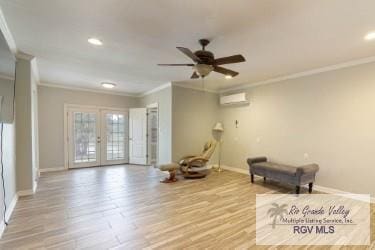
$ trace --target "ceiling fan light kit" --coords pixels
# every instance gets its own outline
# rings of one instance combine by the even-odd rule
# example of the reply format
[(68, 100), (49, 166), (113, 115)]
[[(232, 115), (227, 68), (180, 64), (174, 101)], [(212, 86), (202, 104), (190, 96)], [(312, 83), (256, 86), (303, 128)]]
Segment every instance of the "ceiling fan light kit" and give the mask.
[(211, 65), (201, 64), (197, 64), (194, 66), (193, 67), (195, 71), (199, 76), (203, 78), (204, 77), (206, 76), (214, 70), (214, 67)]
[(214, 55), (212, 52), (205, 50), (206, 46), (211, 42), (206, 39), (200, 39), (199, 42), (203, 49), (196, 51), (193, 53), (190, 49), (182, 47), (177, 47), (181, 52), (193, 60), (194, 64), (157, 64), (160, 66), (192, 66), (194, 71), (190, 79), (195, 79), (200, 77), (204, 78), (213, 71), (220, 73), (225, 75), (225, 78), (229, 79), (238, 75), (239, 73), (223, 67), (219, 66), (220, 65), (236, 63), (245, 62), (245, 58), (241, 55), (236, 55), (215, 59)]

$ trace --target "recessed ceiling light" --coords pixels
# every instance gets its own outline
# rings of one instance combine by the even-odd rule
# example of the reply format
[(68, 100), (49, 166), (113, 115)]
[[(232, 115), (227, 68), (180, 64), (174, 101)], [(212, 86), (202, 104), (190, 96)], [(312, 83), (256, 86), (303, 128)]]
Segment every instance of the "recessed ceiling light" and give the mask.
[(88, 41), (89, 43), (94, 45), (99, 46), (103, 45), (102, 41), (96, 38), (89, 38)]
[(101, 82), (102, 87), (110, 89), (114, 88), (116, 85), (117, 84), (107, 82), (103, 82), (102, 84)]
[(225, 75), (225, 78), (228, 79), (232, 79), (232, 76), (230, 75)]
[(369, 40), (374, 40), (375, 38), (375, 31), (367, 33), (365, 37), (363, 38), (366, 40), (371, 41)]

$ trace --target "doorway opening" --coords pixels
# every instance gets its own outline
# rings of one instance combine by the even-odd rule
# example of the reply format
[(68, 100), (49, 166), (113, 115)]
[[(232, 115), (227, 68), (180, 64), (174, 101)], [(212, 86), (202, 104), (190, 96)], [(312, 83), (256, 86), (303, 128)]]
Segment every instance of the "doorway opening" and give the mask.
[(65, 107), (65, 117), (64, 121), (65, 125), (65, 168), (77, 168), (125, 164), (153, 165), (157, 163), (158, 157), (158, 107), (145, 108), (123, 109), (105, 108), (75, 105), (66, 105)]

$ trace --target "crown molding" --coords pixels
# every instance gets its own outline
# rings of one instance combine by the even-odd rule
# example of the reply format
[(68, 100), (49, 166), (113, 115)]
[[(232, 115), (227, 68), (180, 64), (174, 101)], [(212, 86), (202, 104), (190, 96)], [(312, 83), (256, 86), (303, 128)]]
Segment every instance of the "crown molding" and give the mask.
[(186, 84), (180, 83), (172, 83), (173, 86), (175, 86), (183, 88), (195, 90), (199, 91), (212, 93), (216, 94), (220, 93), (219, 91), (211, 89), (204, 88), (192, 86), (187, 83)]
[(96, 93), (114, 95), (120, 96), (135, 97), (139, 97), (139, 95), (137, 94), (132, 94), (124, 92), (114, 92), (103, 90), (97, 89), (85, 88), (70, 86), (58, 84), (54, 84), (42, 82), (38, 83), (38, 86), (47, 87), (64, 89), (76, 91), (82, 91)]
[(373, 57), (368, 57), (337, 64), (319, 68), (314, 69), (300, 72), (296, 73), (275, 78), (273, 78), (257, 82), (242, 84), (241, 85), (229, 88), (221, 89), (219, 92), (222, 94), (227, 92), (246, 89), (268, 84), (275, 83), (287, 80), (301, 78), (307, 76), (315, 75), (318, 74), (331, 71), (347, 68), (370, 63), (375, 62), (375, 56), (371, 56)]
[(169, 87), (174, 86), (180, 87), (183, 88), (206, 92), (218, 94), (219, 92), (215, 90), (209, 89), (204, 89), (200, 87), (197, 87), (189, 85), (189, 83), (183, 84), (184, 83), (169, 82), (165, 84), (164, 84), (153, 89), (149, 91), (143, 93), (138, 97), (143, 97), (148, 95), (162, 90)]
[(138, 95), (138, 97), (143, 97), (156, 92), (160, 91), (164, 89), (172, 86), (172, 84), (173, 83), (169, 82), (167, 83), (166, 83), (155, 88), (148, 91), (141, 93), (143, 94)]
[(21, 51), (18, 51), (16, 55), (16, 57), (19, 61), (19, 59), (23, 60), (30, 61), (31, 67), (31, 69), (35, 80), (38, 84), (40, 81), (40, 76), (37, 62), (37, 58), (35, 56), (25, 53)]
[(54, 88), (58, 88), (77, 91), (82, 91), (89, 92), (106, 94), (131, 97), (140, 98), (141, 98), (150, 94), (160, 91), (164, 89), (172, 86), (172, 83), (170, 82), (167, 83), (157, 87), (149, 91), (141, 93), (142, 94), (133, 93), (135, 94), (123, 92), (114, 92), (103, 90), (98, 89), (86, 88), (70, 86), (59, 84), (49, 83), (43, 82), (39, 82), (38, 85), (39, 86), (49, 87)]
[(26, 61), (31, 61), (36, 58), (35, 57), (35, 56), (25, 53), (21, 51), (18, 51), (16, 54), (16, 58), (19, 59), (28, 60)]
[(7, 24), (5, 17), (1, 8), (1, 5), (0, 7), (0, 29), (7, 43), (10, 50), (14, 56), (17, 54), (18, 50), (14, 39)]
[(2, 74), (0, 74), (0, 79), (12, 80), (13, 81), (14, 80), (14, 76), (10, 76)]

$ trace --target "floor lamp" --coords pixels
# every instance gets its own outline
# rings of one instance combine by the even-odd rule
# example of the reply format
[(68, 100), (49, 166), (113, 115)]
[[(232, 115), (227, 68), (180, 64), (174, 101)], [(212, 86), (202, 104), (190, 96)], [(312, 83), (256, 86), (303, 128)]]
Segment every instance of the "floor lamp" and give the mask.
[(215, 139), (218, 141), (219, 145), (219, 152), (218, 167), (216, 168), (213, 169), (218, 172), (222, 172), (224, 170), (221, 167), (221, 152), (222, 138), (222, 134), (224, 131), (224, 129), (222, 123), (218, 122), (219, 123), (216, 123), (213, 129), (213, 131), (215, 134)]

